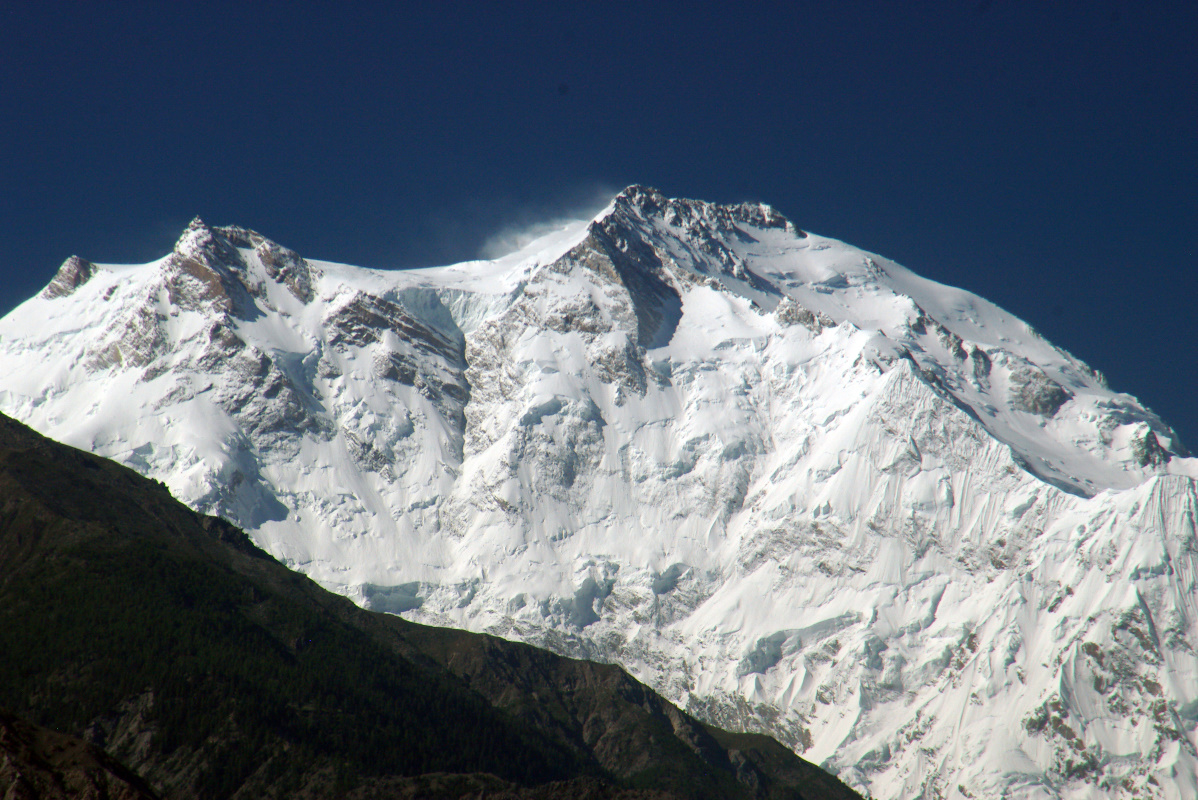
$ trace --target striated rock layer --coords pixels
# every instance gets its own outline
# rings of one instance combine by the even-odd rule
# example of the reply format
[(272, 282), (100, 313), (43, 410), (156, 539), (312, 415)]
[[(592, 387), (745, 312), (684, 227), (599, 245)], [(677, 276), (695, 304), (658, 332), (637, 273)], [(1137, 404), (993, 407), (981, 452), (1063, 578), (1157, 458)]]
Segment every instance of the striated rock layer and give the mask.
[(594, 220), (569, 225), (500, 260), (391, 274), (305, 259), (251, 231), (192, 223), (170, 256), (146, 266), (93, 265), (72, 258), (47, 290), (0, 321), (0, 410), (55, 438), (115, 459), (160, 480), (193, 508), (232, 519), (279, 559), (371, 608), (530, 642), (567, 654), (618, 663), (683, 708), (726, 727), (766, 731), (874, 797), (1191, 797), (1198, 794), (1198, 655), (1195, 651), (1197, 465), (1165, 422), (1007, 312), (970, 293), (927, 281), (891, 261), (798, 229), (767, 205), (717, 206), (631, 186)]

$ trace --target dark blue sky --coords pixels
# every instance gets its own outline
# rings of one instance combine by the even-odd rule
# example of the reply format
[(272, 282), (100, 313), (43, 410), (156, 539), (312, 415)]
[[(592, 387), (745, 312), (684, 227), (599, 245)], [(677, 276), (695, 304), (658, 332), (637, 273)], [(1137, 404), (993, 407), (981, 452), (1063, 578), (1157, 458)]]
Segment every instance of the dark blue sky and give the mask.
[(1198, 2), (879, 2), (745, 4), (547, 3), (6, 3), (0, 14), (0, 312), (38, 291), (72, 252), (95, 261), (136, 262), (163, 255), (191, 216), (251, 227), (308, 256), (390, 269), (469, 259), (498, 230), (589, 207), (598, 195), (638, 181), (680, 197), (768, 201), (801, 226), (889, 256), (926, 276), (975, 291), (1016, 313), (1159, 412), (1198, 450), (1198, 315), (1195, 306), (1198, 211)]

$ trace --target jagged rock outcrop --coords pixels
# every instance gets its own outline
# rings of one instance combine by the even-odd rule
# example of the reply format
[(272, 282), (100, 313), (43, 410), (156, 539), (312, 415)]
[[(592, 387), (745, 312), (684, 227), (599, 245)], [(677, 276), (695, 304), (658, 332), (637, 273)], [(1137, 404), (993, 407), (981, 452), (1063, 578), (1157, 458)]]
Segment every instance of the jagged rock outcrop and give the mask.
[(97, 272), (94, 264), (73, 254), (61, 266), (55, 276), (42, 292), (41, 296), (46, 299), (52, 299), (69, 295), (90, 279)]

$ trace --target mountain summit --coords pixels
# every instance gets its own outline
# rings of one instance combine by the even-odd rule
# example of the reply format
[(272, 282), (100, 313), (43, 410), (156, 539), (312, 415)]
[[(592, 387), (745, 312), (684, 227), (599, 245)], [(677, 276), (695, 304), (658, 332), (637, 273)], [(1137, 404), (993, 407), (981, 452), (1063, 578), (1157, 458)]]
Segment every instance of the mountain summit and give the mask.
[(1012, 315), (969, 292), (937, 284), (877, 255), (801, 230), (769, 206), (676, 200), (634, 185), (593, 219), (569, 224), (501, 259), (388, 273), (307, 259), (248, 230), (191, 223), (171, 255), (146, 266), (68, 263), (45, 291), (0, 320), (0, 409), (54, 438), (114, 459), (164, 482), (191, 507), (235, 521), (276, 557), (367, 607), (534, 643), (568, 654), (618, 663), (690, 712), (728, 727), (766, 731), (872, 796), (1189, 797), (1198, 792), (1195, 594), (1197, 466), (1168, 424)]

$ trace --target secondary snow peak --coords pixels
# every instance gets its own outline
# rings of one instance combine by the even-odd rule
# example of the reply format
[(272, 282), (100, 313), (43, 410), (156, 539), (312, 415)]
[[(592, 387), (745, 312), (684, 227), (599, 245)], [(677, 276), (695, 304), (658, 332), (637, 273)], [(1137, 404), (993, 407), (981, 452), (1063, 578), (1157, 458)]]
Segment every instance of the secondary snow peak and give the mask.
[(175, 244), (174, 252), (182, 257), (196, 259), (212, 266), (219, 265), (230, 266), (238, 260), (235, 251), (224, 237), (220, 236), (197, 215), (189, 224)]

